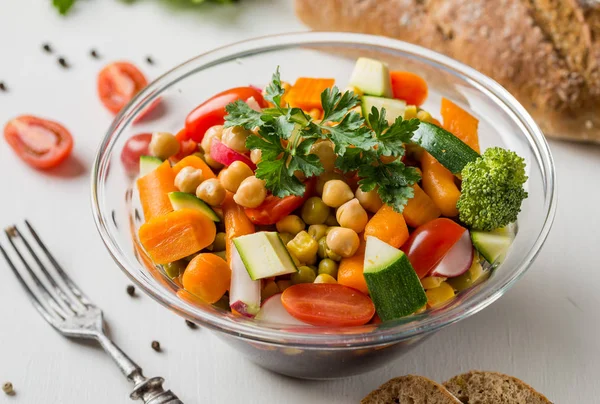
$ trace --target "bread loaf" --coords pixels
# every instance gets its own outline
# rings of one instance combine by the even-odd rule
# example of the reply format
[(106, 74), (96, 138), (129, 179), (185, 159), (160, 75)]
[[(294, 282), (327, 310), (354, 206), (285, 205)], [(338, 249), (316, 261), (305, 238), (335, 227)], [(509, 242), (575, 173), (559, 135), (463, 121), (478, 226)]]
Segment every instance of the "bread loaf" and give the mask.
[(398, 403), (405, 404), (460, 404), (460, 402), (441, 385), (431, 380), (421, 376), (409, 375), (398, 377), (390, 380), (372, 392), (361, 401), (361, 404), (393, 404)]
[(301, 20), (315, 30), (360, 32), (388, 36), (426, 47), (445, 54), (471, 66), (498, 81), (520, 101), (536, 120), (546, 135), (559, 138), (600, 143), (600, 1), (596, 0), (296, 0), (296, 11)]

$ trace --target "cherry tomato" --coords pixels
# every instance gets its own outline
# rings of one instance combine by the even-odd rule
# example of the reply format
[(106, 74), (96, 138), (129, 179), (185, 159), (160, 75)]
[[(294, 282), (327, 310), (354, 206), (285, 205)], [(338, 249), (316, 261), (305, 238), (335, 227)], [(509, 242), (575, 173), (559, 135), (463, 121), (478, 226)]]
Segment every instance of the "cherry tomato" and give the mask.
[(179, 161), (184, 158), (198, 151), (198, 143), (192, 140), (187, 138), (186, 132), (185, 128), (176, 133), (176, 137), (180, 144), (180, 149), (179, 153), (174, 156), (174, 160)]
[(127, 173), (131, 175), (136, 175), (139, 171), (139, 162), (140, 156), (149, 154), (148, 147), (152, 137), (152, 134), (148, 133), (142, 133), (133, 136), (126, 141), (121, 153), (121, 161), (124, 166)]
[(227, 113), (225, 109), (226, 105), (235, 101), (240, 100), (244, 101), (252, 97), (256, 100), (261, 107), (266, 107), (267, 105), (260, 91), (253, 87), (238, 87), (227, 90), (216, 95), (201, 104), (188, 114), (185, 124), (187, 137), (199, 143), (201, 142), (205, 132), (211, 127), (215, 125), (219, 125), (224, 123), (224, 118)]
[(462, 236), (466, 229), (448, 218), (438, 218), (418, 227), (411, 235), (405, 244), (400, 248), (407, 254), (408, 258), (420, 279), (428, 275), (432, 269), (436, 267), (441, 260), (452, 247)]
[(299, 320), (315, 326), (331, 326), (338, 327), (364, 325), (375, 315), (375, 308), (371, 299), (366, 295), (353, 288), (338, 284), (325, 284), (305, 283), (291, 286), (284, 291), (281, 297), (282, 304), (291, 315)]
[(11, 120), (6, 125), (4, 129), (4, 135), (7, 142), (21, 159), (31, 166), (40, 169), (48, 169), (56, 166), (66, 159), (71, 153), (73, 146), (73, 140), (71, 134), (65, 127), (58, 123), (33, 116), (24, 115)]
[(245, 212), (252, 223), (259, 225), (269, 225), (274, 224), (285, 217), (289, 215), (295, 210), (301, 207), (304, 202), (314, 193), (315, 182), (314, 178), (312, 178), (306, 182), (306, 190), (303, 196), (296, 196), (292, 195), (281, 198), (271, 195), (267, 196), (264, 202), (257, 208), (245, 208)]
[[(126, 62), (114, 62), (104, 67), (99, 73), (97, 83), (97, 90), (101, 101), (107, 109), (116, 114), (141, 90), (148, 84), (144, 75), (137, 67), (130, 63)], [(153, 108), (149, 107), (142, 114), (148, 113)], [(156, 105), (155, 102), (152, 107)]]

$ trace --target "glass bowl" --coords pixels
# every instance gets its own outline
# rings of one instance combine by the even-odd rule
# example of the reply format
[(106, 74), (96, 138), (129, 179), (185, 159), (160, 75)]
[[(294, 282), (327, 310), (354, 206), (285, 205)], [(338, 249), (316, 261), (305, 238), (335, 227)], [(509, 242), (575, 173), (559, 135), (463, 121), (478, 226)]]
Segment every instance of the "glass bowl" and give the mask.
[[(177, 314), (212, 330), (258, 365), (279, 373), (299, 378), (320, 379), (343, 377), (369, 371), (393, 359), (436, 331), (471, 316), (500, 298), (525, 272), (532, 263), (548, 235), (556, 208), (555, 171), (549, 148), (540, 129), (521, 105), (500, 85), (471, 68), (435, 52), (397, 40), (361, 34), (319, 32), (286, 34), (253, 39), (217, 49), (193, 58), (168, 72), (145, 88), (114, 120), (99, 148), (92, 174), (92, 199), (95, 222), (106, 247), (118, 265), (140, 289)], [(212, 306), (196, 302), (154, 265), (140, 247), (137, 237), (141, 209), (134, 190), (135, 181), (127, 175), (120, 161), (120, 153), (127, 139), (138, 133), (156, 131), (176, 132), (182, 128), (187, 113), (209, 97), (227, 88), (251, 84), (263, 87), (279, 65), (283, 80), (293, 82), (300, 76), (335, 78), (338, 86), (343, 89), (347, 83), (357, 56), (367, 56), (386, 61), (392, 69), (410, 70), (424, 77), (429, 84), (430, 92), (424, 108), (437, 117), (442, 96), (458, 103), (479, 119), (480, 142), (483, 149), (497, 145), (514, 150), (526, 160), (529, 179), (526, 185), (530, 197), (525, 200), (518, 222), (519, 232), (505, 260), (486, 281), (460, 294), (445, 306), (397, 321), (342, 329), (297, 327), (266, 324), (235, 316)], [(136, 122), (140, 112), (159, 98), (166, 112), (151, 121)]]

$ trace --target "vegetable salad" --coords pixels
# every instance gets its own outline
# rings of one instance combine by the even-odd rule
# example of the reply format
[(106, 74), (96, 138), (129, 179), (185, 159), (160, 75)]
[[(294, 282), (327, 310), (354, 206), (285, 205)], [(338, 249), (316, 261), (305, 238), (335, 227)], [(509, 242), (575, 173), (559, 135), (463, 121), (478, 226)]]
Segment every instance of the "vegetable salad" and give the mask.
[(527, 197), (524, 160), (511, 151), (493, 147), (480, 154), (477, 119), (448, 99), (441, 100), (441, 123), (420, 106), (427, 97), (427, 83), (411, 72), (391, 71), (380, 61), (359, 57), (347, 90), (342, 93), (331, 78), (300, 78), (292, 85), (281, 80), (279, 68), (263, 91), (253, 86), (229, 89), (214, 96), (190, 112), (180, 133), (155, 132), (130, 139), (121, 157), (128, 171), (139, 173), (137, 184), (145, 220), (138, 237), (147, 254), (177, 283), (200, 304), (213, 304), (239, 315), (273, 323), (314, 326), (351, 326), (393, 320), (443, 305), (460, 292), (483, 280), (503, 259), (515, 235), (515, 223), (523, 200)]

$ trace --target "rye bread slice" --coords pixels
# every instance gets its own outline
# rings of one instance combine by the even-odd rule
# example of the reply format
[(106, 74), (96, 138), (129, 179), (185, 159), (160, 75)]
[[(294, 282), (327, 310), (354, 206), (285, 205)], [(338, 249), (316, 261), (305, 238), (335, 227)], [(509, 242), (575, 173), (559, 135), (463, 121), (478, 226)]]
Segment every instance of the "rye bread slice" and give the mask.
[(411, 375), (407, 375), (392, 379), (385, 383), (361, 400), (361, 404), (460, 404), (460, 402), (441, 385), (431, 380), (421, 376)]
[(458, 375), (445, 382), (444, 386), (463, 403), (474, 404), (552, 404), (547, 398), (522, 381), (514, 377), (495, 372), (475, 371), (470, 372)]

